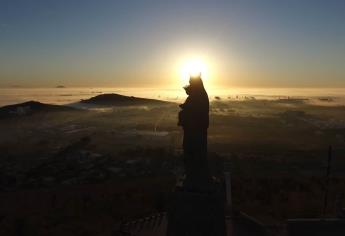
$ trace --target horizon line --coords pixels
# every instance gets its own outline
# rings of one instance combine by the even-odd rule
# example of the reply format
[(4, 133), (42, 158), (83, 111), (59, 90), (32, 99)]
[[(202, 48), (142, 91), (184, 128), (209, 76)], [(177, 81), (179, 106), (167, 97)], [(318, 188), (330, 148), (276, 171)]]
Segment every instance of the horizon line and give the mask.
[[(98, 89), (96, 88), (105, 89), (160, 89), (179, 89), (183, 87), (184, 86), (166, 86), (168, 87), (160, 86), (139, 86), (141, 87), (135, 86), (65, 86), (61, 87), (55, 86), (0, 86), (0, 89), (62, 89), (60, 90), (67, 89)], [(328, 87), (322, 86), (302, 86), (298, 87), (294, 86), (207, 86), (207, 88), (212, 89), (345, 89), (345, 86), (326, 86)]]

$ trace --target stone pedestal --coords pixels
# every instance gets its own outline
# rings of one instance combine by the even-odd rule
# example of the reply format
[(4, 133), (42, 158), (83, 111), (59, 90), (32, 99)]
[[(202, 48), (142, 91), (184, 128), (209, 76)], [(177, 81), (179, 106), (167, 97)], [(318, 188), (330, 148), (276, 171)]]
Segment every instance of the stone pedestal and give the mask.
[(223, 192), (219, 186), (213, 185), (213, 189), (209, 187), (209, 191), (201, 192), (196, 192), (188, 191), (182, 188), (178, 188), (172, 195), (171, 204), (168, 213), (168, 221), (167, 236), (225, 236), (226, 232), (224, 208), (224, 197)]

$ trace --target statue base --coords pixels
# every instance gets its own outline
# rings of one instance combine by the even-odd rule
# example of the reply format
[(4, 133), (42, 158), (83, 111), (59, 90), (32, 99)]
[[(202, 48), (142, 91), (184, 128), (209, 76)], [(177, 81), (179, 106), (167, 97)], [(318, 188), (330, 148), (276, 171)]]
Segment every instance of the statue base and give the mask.
[(210, 186), (203, 191), (205, 192), (188, 190), (182, 187), (177, 188), (172, 195), (171, 204), (168, 213), (168, 221), (167, 236), (226, 236), (225, 211), (224, 205), (225, 201), (223, 192), (221, 186), (217, 186), (214, 182)]

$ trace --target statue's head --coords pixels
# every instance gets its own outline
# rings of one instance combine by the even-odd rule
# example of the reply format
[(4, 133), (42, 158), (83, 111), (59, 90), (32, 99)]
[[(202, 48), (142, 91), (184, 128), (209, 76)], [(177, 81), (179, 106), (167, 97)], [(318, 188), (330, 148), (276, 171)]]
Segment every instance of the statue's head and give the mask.
[(190, 76), (189, 85), (191, 91), (197, 91), (204, 90), (204, 87), (201, 75), (201, 73), (200, 73), (196, 75), (192, 75)]
[(199, 73), (195, 75), (190, 75), (189, 84), (186, 86), (182, 88), (184, 88), (187, 95), (195, 95), (206, 92), (204, 87), (201, 75), (201, 73)]
[(199, 74), (191, 74), (190, 76), (189, 83), (190, 85), (198, 83), (202, 83), (202, 81), (201, 72), (197, 73)]

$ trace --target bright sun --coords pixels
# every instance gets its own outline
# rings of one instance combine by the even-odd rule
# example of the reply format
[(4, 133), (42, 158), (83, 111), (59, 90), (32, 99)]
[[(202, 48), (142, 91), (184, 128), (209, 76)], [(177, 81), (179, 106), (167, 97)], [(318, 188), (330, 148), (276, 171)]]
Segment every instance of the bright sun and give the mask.
[(181, 66), (181, 74), (182, 84), (185, 85), (189, 83), (189, 80), (190, 76), (196, 76), (200, 74), (201, 74), (201, 76), (204, 81), (208, 79), (208, 68), (206, 62), (201, 59), (197, 58), (195, 59), (190, 59), (183, 62)]

